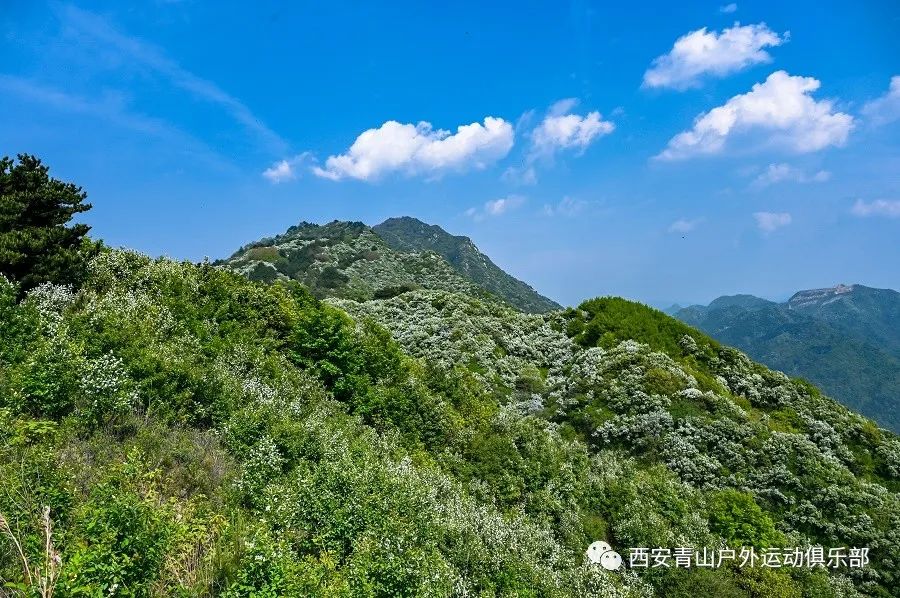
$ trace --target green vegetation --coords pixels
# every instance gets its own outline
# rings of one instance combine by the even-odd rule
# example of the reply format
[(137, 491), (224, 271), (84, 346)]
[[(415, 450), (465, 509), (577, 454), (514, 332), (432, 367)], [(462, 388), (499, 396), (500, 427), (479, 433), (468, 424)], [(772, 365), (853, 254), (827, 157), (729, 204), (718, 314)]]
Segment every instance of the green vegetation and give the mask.
[(438, 254), (463, 276), (522, 311), (533, 313), (543, 313), (561, 308), (557, 303), (541, 295), (525, 283), (511, 276), (495, 265), (490, 258), (481, 252), (468, 237), (451, 235), (438, 226), (430, 225), (412, 217), (402, 217), (389, 219), (373, 227), (374, 232), (380, 236), (388, 246), (397, 251), (406, 252), (432, 251)]
[[(424, 268), (413, 281), (402, 267), (366, 283), (364, 265), (381, 263), (379, 242), (362, 224), (335, 224), (290, 230), (291, 239), (266, 240), (253, 255), (294, 264), (270, 283), (247, 279), (224, 267), (152, 259), (130, 251), (102, 249), (90, 259), (77, 288), (55, 279), (26, 290), (8, 277), (0, 278), (0, 570), (2, 593), (21, 596), (199, 596), (744, 596), (827, 597), (896, 595), (900, 580), (900, 439), (821, 395), (815, 388), (769, 370), (657, 311), (619, 299), (595, 299), (567, 312), (524, 314), (473, 285), (470, 293), (425, 286), (463, 280), (434, 253), (402, 258)], [(586, 564), (585, 547), (599, 538), (626, 552), (628, 547), (869, 546), (871, 565), (864, 569), (663, 568), (610, 571)], [(262, 264), (246, 258), (248, 276)], [(289, 244), (315, 249), (292, 253)], [(315, 281), (314, 294), (299, 280)]]
[(468, 294), (489, 301), (501, 301), (527, 312), (540, 313), (560, 308), (558, 304), (540, 295), (527, 285), (502, 271), (467, 238), (451, 236), (438, 226), (430, 226), (412, 218), (392, 218), (372, 228), (358, 222), (333, 222), (320, 226), (304, 222), (273, 238), (263, 239), (242, 248), (222, 263), (252, 279), (267, 282), (292, 279), (301, 282), (317, 297), (339, 297), (360, 300), (383, 298), (418, 288), (438, 289)]
[(82, 274), (85, 260), (91, 252), (91, 246), (84, 238), (90, 228), (84, 224), (67, 225), (72, 217), (92, 207), (84, 202), (86, 195), (79, 186), (49, 177), (48, 169), (36, 157), (23, 154), (18, 156), (18, 163), (7, 157), (0, 158), (0, 271), (12, 280), (17, 281), (21, 290), (25, 291), (47, 281), (76, 283)]
[(430, 251), (399, 252), (388, 246), (374, 230), (358, 222), (341, 222), (335, 221), (322, 226), (306, 223), (290, 227), (284, 234), (258, 241), (242, 248), (228, 259), (216, 264), (226, 266), (255, 280), (266, 282), (295, 280), (303, 284), (315, 297), (343, 297), (364, 300), (417, 288), (433, 288), (465, 293), (493, 301), (500, 300), (472, 280), (459, 273), (439, 255)]
[(726, 489), (712, 495), (709, 506), (709, 516), (711, 529), (720, 535), (731, 546), (757, 546), (765, 548), (779, 545), (778, 542), (784, 543), (784, 538), (776, 534), (772, 520), (757, 504), (752, 495), (732, 489)]
[(854, 285), (796, 293), (788, 303), (780, 304), (749, 296), (721, 297), (707, 306), (694, 306), (677, 311), (674, 315), (686, 323), (701, 329), (721, 342), (741, 349), (760, 362), (791, 375), (809, 379), (839, 401), (896, 432), (900, 431), (900, 331), (895, 323), (900, 320), (900, 293)]
[(639, 339), (655, 350), (672, 354), (684, 353), (683, 338), (687, 336), (703, 345), (710, 345), (709, 341), (694, 329), (660, 312), (631, 301), (615, 297), (605, 297), (586, 301), (576, 310), (569, 310), (569, 333), (580, 345), (611, 347), (624, 340)]
[[(877, 596), (893, 588), (897, 574), (893, 566), (900, 510), (896, 473), (900, 446), (896, 437), (822, 396), (814, 387), (771, 371), (656, 310), (617, 298), (596, 298), (562, 314), (530, 315), (442, 291), (414, 291), (379, 301), (332, 301), (358, 318), (371, 318), (388, 328), (404, 349), (430, 363), (459, 368), (464, 367), (511, 411), (551, 421), (563, 438), (585, 447), (605, 475), (599, 501), (580, 517), (583, 526), (621, 546), (714, 545), (719, 542), (764, 546), (869, 546), (881, 563), (879, 571), (850, 572), (858, 590)], [(806, 592), (842, 595), (840, 575), (823, 584), (819, 577), (741, 570), (734, 579), (724, 572), (690, 574), (650, 571), (644, 579), (662, 594), (721, 587), (724, 595), (802, 595)], [(862, 518), (850, 525), (844, 514), (852, 512)]]

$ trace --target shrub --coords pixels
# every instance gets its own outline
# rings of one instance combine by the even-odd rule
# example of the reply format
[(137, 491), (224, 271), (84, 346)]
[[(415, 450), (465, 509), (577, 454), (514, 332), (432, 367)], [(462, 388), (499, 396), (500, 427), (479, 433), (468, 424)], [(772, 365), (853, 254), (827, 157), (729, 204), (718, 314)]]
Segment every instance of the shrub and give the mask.
[(733, 547), (750, 546), (765, 548), (775, 545), (779, 539), (771, 519), (760, 507), (749, 493), (731, 489), (714, 492), (708, 503), (710, 527)]

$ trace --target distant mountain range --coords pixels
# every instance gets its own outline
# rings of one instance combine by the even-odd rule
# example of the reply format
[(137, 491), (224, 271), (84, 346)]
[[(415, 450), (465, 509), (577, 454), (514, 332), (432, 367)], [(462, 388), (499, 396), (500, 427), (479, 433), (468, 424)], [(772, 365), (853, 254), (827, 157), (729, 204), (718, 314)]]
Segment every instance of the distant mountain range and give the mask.
[(877, 289), (855, 284), (800, 291), (783, 304), (750, 295), (721, 296), (707, 306), (673, 307), (668, 311), (677, 318), (700, 329), (721, 342), (739, 348), (758, 361), (794, 376), (803, 377), (820, 386), (830, 395), (894, 431), (900, 431), (900, 293), (887, 289)]
[(359, 222), (334, 221), (323, 226), (304, 222), (275, 237), (262, 239), (241, 248), (226, 260), (219, 262), (243, 273), (252, 279), (270, 282), (279, 279), (292, 279), (300, 281), (319, 297), (335, 297), (363, 300), (390, 297), (409, 290), (428, 289), (459, 292), (485, 299), (501, 301), (525, 312), (541, 313), (559, 309), (560, 305), (536, 292), (533, 288), (503, 271), (478, 249), (468, 237), (451, 235), (438, 226), (430, 225), (410, 217), (389, 219), (373, 228)]

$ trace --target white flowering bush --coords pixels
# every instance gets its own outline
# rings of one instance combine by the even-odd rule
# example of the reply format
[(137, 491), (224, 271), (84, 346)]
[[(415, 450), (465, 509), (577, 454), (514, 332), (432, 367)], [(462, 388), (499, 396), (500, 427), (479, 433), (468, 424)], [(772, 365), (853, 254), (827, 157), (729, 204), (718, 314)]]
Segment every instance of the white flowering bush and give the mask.
[(508, 307), (457, 294), (434, 290), (422, 290), (402, 294), (389, 299), (361, 302), (334, 299), (329, 301), (355, 316), (371, 318), (389, 330), (402, 347), (415, 356), (448, 369), (457, 366), (469, 368), (483, 384), (500, 391), (519, 389), (522, 400), (533, 401), (535, 393), (545, 401), (561, 394), (575, 347), (551, 316), (524, 314)]
[[(361, 233), (346, 244), (327, 245), (313, 239), (276, 239), (248, 250), (246, 262), (282, 259), (281, 249), (295, 248), (317, 280), (339, 280), (326, 305), (294, 282), (254, 284), (218, 267), (151, 259), (130, 251), (104, 251), (94, 258), (82, 288), (40, 286), (19, 301), (15, 286), (0, 279), (0, 473), (9, 492), (0, 494), (0, 512), (24, 521), (48, 504), (61, 539), (60, 593), (104, 594), (213, 595), (649, 596), (684, 591), (700, 596), (712, 586), (727, 594), (838, 596), (887, 593), (900, 586), (899, 444), (896, 438), (803, 384), (768, 370), (662, 315), (619, 300), (595, 300), (574, 311), (525, 315), (464, 288), (396, 289), (373, 300), (376, 291), (406, 284), (390, 270), (420, 268), (416, 281), (443, 276), (427, 255), (401, 265), (382, 261)], [(752, 538), (783, 538), (787, 544), (871, 547), (872, 563), (867, 569), (792, 576), (783, 572), (715, 571), (704, 575), (634, 571), (609, 572), (586, 562), (584, 550), (591, 541), (604, 538), (614, 546), (722, 546), (726, 542), (721, 513), (730, 513)], [(0, 575), (11, 579), (19, 573), (0, 549)], [(326, 278), (326, 265), (340, 266), (348, 280)]]
[(86, 359), (78, 381), (80, 392), (80, 396), (76, 403), (75, 414), (91, 427), (106, 422), (112, 422), (120, 420), (130, 413), (138, 402), (138, 395), (133, 383), (128, 376), (122, 360), (108, 353), (94, 359)]

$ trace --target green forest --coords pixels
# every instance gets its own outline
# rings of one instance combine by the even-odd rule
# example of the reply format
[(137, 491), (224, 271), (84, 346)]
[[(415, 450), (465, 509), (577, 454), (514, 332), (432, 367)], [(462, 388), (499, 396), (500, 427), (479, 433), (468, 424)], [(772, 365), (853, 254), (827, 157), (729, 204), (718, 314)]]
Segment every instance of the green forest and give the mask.
[[(900, 595), (900, 439), (803, 382), (772, 371), (667, 315), (635, 302), (604, 296), (575, 307), (528, 314), (494, 292), (511, 284), (484, 288), (433, 251), (396, 251), (351, 223), (308, 236), (286, 235), (294, 253), (274, 239), (246, 246), (237, 263), (176, 261), (108, 247), (89, 236), (86, 193), (75, 184), (56, 180), (37, 158), (24, 155), (0, 163), (0, 597), (190, 596), (269, 597), (286, 596), (763, 597), (808, 598)], [(628, 547), (868, 547), (867, 567), (756, 567), (604, 569), (589, 562), (584, 552), (593, 540), (606, 540), (626, 557)]]

